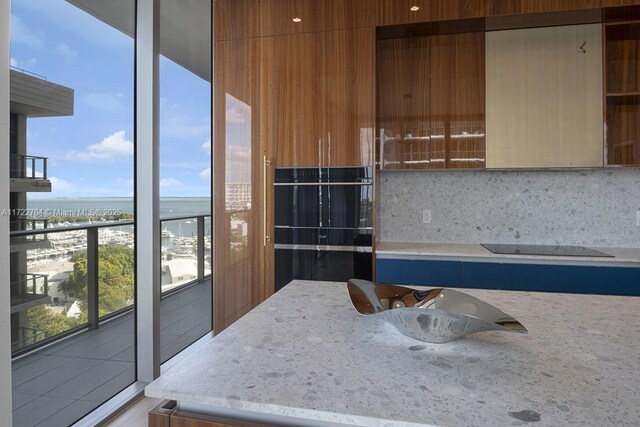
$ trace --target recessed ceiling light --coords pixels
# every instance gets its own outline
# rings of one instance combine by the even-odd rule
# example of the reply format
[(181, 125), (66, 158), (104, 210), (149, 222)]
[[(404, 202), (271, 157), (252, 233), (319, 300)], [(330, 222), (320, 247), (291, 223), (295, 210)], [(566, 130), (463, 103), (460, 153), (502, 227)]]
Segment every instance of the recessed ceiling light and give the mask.
[(419, 6), (415, 5), (411, 7), (410, 10), (414, 12), (418, 11), (420, 8)]
[(303, 20), (302, 19), (298, 17), (295, 17), (292, 19), (294, 23), (299, 23)]

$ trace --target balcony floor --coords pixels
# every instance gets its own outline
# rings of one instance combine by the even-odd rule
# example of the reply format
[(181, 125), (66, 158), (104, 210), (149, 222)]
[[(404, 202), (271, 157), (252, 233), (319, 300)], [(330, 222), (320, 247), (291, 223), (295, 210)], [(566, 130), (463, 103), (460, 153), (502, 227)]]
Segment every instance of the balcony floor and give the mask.
[[(13, 377), (13, 408), (14, 426), (65, 426), (73, 423), (131, 384), (135, 377), (134, 316), (131, 312), (102, 324), (99, 329), (86, 331), (15, 360), (12, 365)], [(169, 295), (162, 299), (160, 306), (161, 348), (161, 360), (164, 362), (210, 331), (211, 319), (211, 280), (207, 280)]]

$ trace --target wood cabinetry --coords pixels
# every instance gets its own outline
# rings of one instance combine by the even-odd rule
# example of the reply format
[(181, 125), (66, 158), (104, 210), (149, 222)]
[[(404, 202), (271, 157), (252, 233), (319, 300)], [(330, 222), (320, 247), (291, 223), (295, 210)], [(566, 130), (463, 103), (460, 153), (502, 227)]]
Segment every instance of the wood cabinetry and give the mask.
[(377, 25), (387, 25), (448, 20), (477, 17), (482, 17), (485, 13), (485, 0), (450, 0), (444, 1), (422, 0), (379, 0)]
[(463, 33), (398, 39), (380, 40), (377, 45), (377, 122), (379, 130), (379, 146), (377, 151), (381, 168), (386, 169), (473, 168), (482, 168), (484, 164), (484, 33)]
[[(519, 15), (624, 6), (640, 4), (640, 0), (215, 0), (215, 40), (224, 40), (356, 28), (425, 22), (487, 17), (506, 15)], [(293, 18), (299, 18), (299, 22), (294, 22)]]
[(373, 131), (375, 119), (374, 101), (375, 81), (375, 32), (372, 28), (289, 35), (275, 37), (274, 74), (273, 90), (275, 95), (271, 111), (272, 121), (275, 125), (274, 144), (274, 160), (277, 167), (318, 167), (371, 165), (372, 161)]
[(216, 236), (214, 266), (215, 290), (214, 327), (217, 334), (254, 307), (268, 295), (270, 284), (263, 274), (263, 259), (266, 250), (263, 244), (264, 230), (265, 185), (263, 165), (263, 155), (272, 136), (272, 124), (269, 119), (271, 68), (273, 61), (273, 40), (268, 37), (215, 43), (215, 75), (214, 79), (215, 131), (212, 147), (214, 151), (214, 212)]
[(273, 103), (271, 107), (271, 120), (275, 125), (274, 130), (275, 162), (277, 166), (293, 166), (319, 167), (322, 162), (322, 146), (325, 124), (325, 107), (326, 79), (323, 71), (325, 64), (324, 33), (308, 33), (275, 37), (274, 41), (275, 51), (274, 58)]
[(580, 25), (488, 32), (486, 38), (486, 73), (487, 107), (486, 124), (487, 168), (595, 167), (603, 167), (602, 55), (601, 24)]
[(607, 136), (606, 141), (608, 165), (640, 166), (640, 20), (632, 22), (613, 22), (605, 24), (605, 87)]
[(216, 19), (215, 34), (216, 40), (225, 40), (326, 31), (345, 29), (373, 27), (376, 23), (378, 5), (376, 0), (216, 0)]

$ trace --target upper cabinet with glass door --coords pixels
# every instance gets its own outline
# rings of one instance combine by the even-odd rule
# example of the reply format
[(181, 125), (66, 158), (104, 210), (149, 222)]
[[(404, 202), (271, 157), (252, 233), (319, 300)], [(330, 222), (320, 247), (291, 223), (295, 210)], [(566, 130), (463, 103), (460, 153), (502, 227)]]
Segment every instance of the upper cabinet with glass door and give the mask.
[(465, 169), (484, 168), (484, 126), (484, 31), (455, 34), (444, 34), (415, 37), (382, 39), (377, 42), (377, 116), (378, 138), (376, 152), (381, 169), (439, 169), (450, 168)]

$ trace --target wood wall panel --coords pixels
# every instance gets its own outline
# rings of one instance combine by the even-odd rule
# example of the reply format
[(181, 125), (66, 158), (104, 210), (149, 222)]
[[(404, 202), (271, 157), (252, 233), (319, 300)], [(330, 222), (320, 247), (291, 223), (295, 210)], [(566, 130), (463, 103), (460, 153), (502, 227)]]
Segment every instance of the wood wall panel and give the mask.
[(485, 16), (513, 15), (522, 13), (522, 0), (485, 0)]
[(378, 15), (376, 21), (377, 25), (390, 25), (407, 23), (411, 22), (410, 15), (410, 0), (378, 0)]
[[(486, 92), (487, 102), (486, 123), (487, 167), (493, 168), (584, 167), (599, 167), (603, 165), (603, 113), (602, 92), (601, 24), (539, 28), (491, 32), (486, 34), (487, 41), (486, 50)], [(581, 53), (579, 48), (586, 39), (587, 53)]]
[(483, 17), (485, 12), (485, 0), (452, 0), (448, 1), (429, 1), (429, 15), (430, 19), (435, 21), (459, 19), (477, 17)]
[[(215, 40), (225, 40), (343, 29), (459, 19), (478, 17), (552, 12), (632, 5), (640, 5), (640, 0), (216, 0)], [(303, 20), (297, 24), (291, 20), (297, 16)], [(412, 6), (418, 6), (418, 11), (411, 11)]]
[[(372, 27), (376, 25), (378, 10), (378, 0), (216, 0), (215, 5), (216, 18), (215, 27), (215, 37), (217, 41), (322, 31), (344, 29)], [(300, 18), (300, 22), (294, 22), (292, 18)]]
[(214, 31), (214, 36), (216, 41), (241, 39), (264, 36), (270, 33), (271, 29), (267, 27), (264, 18), (266, 15), (266, 5), (264, 0), (217, 0), (213, 2), (214, 4), (214, 14), (215, 18)]

